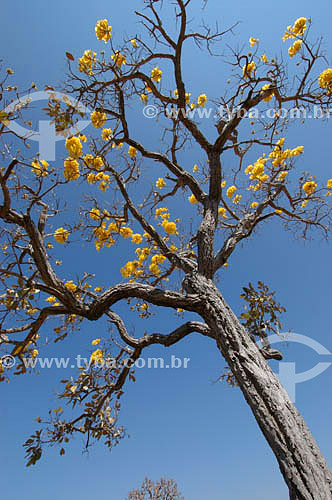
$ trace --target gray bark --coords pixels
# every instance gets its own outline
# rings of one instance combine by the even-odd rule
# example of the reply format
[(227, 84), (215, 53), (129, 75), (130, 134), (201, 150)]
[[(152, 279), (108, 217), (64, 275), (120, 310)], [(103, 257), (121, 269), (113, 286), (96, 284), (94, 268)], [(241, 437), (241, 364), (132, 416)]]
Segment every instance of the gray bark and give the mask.
[(251, 409), (259, 426), (278, 461), (281, 472), (288, 486), (290, 494), (290, 500), (332, 500), (332, 474), (317, 444), (303, 419), (290, 399), (287, 393), (261, 354), (257, 347), (225, 301), (213, 282), (197, 273), (193, 273), (185, 277), (183, 284), (185, 290), (189, 293), (199, 294), (205, 305), (201, 314), (215, 336), (218, 347), (233, 373), (245, 398)]

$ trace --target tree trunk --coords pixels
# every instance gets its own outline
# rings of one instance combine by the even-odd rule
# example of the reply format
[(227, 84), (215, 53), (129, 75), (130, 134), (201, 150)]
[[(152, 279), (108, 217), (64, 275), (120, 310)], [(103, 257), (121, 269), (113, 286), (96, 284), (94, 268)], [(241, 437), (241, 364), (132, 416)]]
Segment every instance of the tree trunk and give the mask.
[(290, 500), (332, 500), (332, 474), (317, 444), (303, 419), (290, 399), (287, 393), (257, 347), (225, 301), (213, 282), (196, 273), (186, 276), (183, 283), (184, 289), (189, 293), (199, 294), (203, 298), (204, 306), (201, 314), (215, 335), (218, 347), (233, 373), (242, 392), (253, 413), (258, 424), (274, 453), (278, 461), (281, 472), (288, 486), (290, 494)]

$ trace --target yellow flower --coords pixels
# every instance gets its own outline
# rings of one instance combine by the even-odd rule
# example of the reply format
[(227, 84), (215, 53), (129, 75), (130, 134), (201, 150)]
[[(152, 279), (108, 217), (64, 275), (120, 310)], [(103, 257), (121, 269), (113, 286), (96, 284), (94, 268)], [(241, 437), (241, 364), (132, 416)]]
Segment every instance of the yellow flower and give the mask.
[(319, 84), (321, 88), (326, 89), (327, 89), (328, 93), (332, 93), (332, 68), (328, 68), (321, 73), (318, 79)]
[(268, 63), (268, 59), (265, 53), (260, 57), (260, 60), (264, 62), (264, 63)]
[(227, 189), (226, 194), (229, 198), (232, 198), (234, 194), (237, 189), (237, 187), (233, 185), (231, 186)]
[(71, 181), (76, 179), (80, 177), (79, 165), (78, 161), (72, 158), (67, 158), (64, 162), (64, 176), (67, 181)]
[(136, 148), (132, 147), (134, 146), (129, 146), (128, 153), (131, 158), (136, 158), (137, 152)]
[(123, 227), (119, 230), (120, 235), (124, 238), (127, 238), (132, 237), (133, 233), (132, 229), (131, 228)]
[(304, 208), (307, 206), (309, 200), (306, 200), (302, 202), (301, 207)]
[(73, 281), (74, 280), (71, 280), (65, 283), (65, 287), (69, 290), (73, 292), (76, 291), (77, 287), (76, 283), (75, 285)]
[(160, 264), (164, 262), (166, 258), (166, 257), (160, 254), (157, 254), (153, 256), (152, 259), (151, 258), (153, 264)]
[(97, 221), (100, 220), (100, 211), (98, 209), (94, 208), (95, 209), (92, 209), (89, 213), (90, 218)]
[(166, 186), (166, 183), (163, 178), (158, 178), (158, 180), (156, 182), (156, 187), (160, 189)]
[(112, 55), (112, 58), (115, 64), (116, 64), (120, 69), (123, 63), (124, 66), (127, 62), (126, 61), (126, 56), (122, 55), (120, 51), (116, 51), (114, 55)]
[(252, 202), (250, 206), (250, 208), (256, 208), (258, 206), (258, 202), (254, 201), (256, 202)]
[(279, 215), (282, 214), (282, 210), (278, 209), (277, 210), (276, 208), (275, 213)]
[[(272, 98), (274, 95), (274, 93), (272, 92), (264, 98), (265, 103), (266, 102), (269, 102)], [(261, 90), (264, 91), (269, 89), (270, 88), (270, 84), (267, 84), (263, 86)]]
[(136, 233), (132, 235), (132, 242), (136, 244), (140, 244), (143, 240), (142, 236), (138, 233)]
[(38, 355), (39, 351), (37, 349), (33, 349), (31, 352), (31, 356), (34, 357), (36, 357)]
[(96, 338), (98, 339), (94, 339), (91, 343), (91, 345), (99, 345), (99, 344), (101, 340), (100, 338)]
[(189, 202), (192, 204), (197, 204), (198, 202), (198, 201), (193, 193), (192, 195), (188, 197)]
[(184, 309), (180, 308), (177, 308), (177, 312), (181, 313), (184, 312)]
[(140, 93), (140, 98), (143, 103), (146, 104), (148, 100), (148, 96), (147, 95), (142, 93), (141, 95)]
[(60, 227), (55, 231), (54, 236), (55, 240), (59, 243), (65, 243), (69, 235), (69, 231), (68, 231), (62, 227)]
[(332, 179), (329, 179), (327, 182), (327, 187), (328, 189), (332, 189)]
[(98, 20), (96, 24), (95, 29), (96, 35), (98, 40), (102, 40), (106, 42), (110, 40), (111, 36), (111, 32), (112, 28), (108, 23), (107, 19), (102, 19), (104, 20)]
[(166, 219), (164, 219), (162, 223), (162, 225), (166, 233), (171, 234), (175, 234), (177, 229), (177, 227), (175, 223), (174, 222), (170, 222)]
[(136, 39), (131, 39), (131, 43), (133, 48), (135, 49), (139, 47), (139, 45), (137, 43)]
[(152, 80), (155, 82), (159, 83), (161, 80), (162, 72), (163, 71), (159, 69), (157, 65), (152, 71)]
[(53, 296), (48, 297), (47, 299), (45, 299), (48, 303), (52, 303), (57, 301), (57, 299)]
[(87, 178), (89, 184), (91, 184), (91, 185), (95, 183), (96, 181), (96, 175), (94, 173), (90, 173)]
[(99, 128), (103, 126), (106, 121), (107, 117), (106, 113), (95, 110), (95, 111), (92, 112), (90, 116), (92, 124), (95, 128)]
[(206, 94), (202, 94), (198, 97), (197, 102), (198, 106), (204, 107), (207, 101), (207, 97)]
[(284, 171), (280, 172), (280, 173), (277, 179), (279, 181), (283, 181), (286, 177), (288, 174), (288, 172), (287, 171)]
[(198, 166), (196, 163), (193, 168), (193, 172), (195, 172), (199, 170)]
[(65, 146), (71, 158), (78, 158), (81, 156), (82, 150), (82, 145), (80, 139), (77, 137), (71, 137), (66, 140)]
[(35, 158), (32, 162), (32, 166), (33, 168), (31, 169), (33, 173), (40, 177), (44, 177), (48, 175), (48, 173), (47, 169), (49, 165), (46, 161), (42, 160), (41, 160), (40, 164), (39, 161), (36, 159)]
[(6, 70), (7, 74), (12, 75), (14, 74), (14, 72), (12, 68), (7, 68)]
[(235, 204), (238, 204), (241, 200), (242, 199), (242, 195), (236, 194), (233, 200), (234, 205)]
[(78, 60), (79, 64), (79, 71), (82, 72), (86, 73), (90, 75), (92, 74), (92, 67), (94, 67), (96, 63), (96, 52), (91, 52), (91, 49), (89, 49), (84, 51), (83, 56)]
[(249, 43), (252, 48), (255, 44), (257, 44), (259, 40), (252, 37), (249, 38)]
[(248, 64), (243, 66), (243, 77), (246, 79), (248, 79), (252, 77), (252, 73), (255, 74), (255, 68), (256, 66), (254, 61), (253, 61), (249, 63)]
[(103, 140), (108, 141), (113, 138), (113, 133), (112, 129), (108, 128), (106, 128), (102, 130), (102, 132), (101, 136)]
[(302, 188), (308, 196), (314, 193), (317, 187), (317, 184), (313, 181), (307, 181), (303, 186)]
[(103, 351), (100, 349), (98, 349), (92, 353), (90, 357), (90, 362), (94, 364), (98, 363), (98, 361), (103, 359)]
[(289, 55), (290, 58), (294, 57), (299, 51), (301, 48), (302, 44), (302, 40), (296, 40), (293, 44), (293, 45), (289, 47), (288, 51)]
[(221, 184), (221, 188), (224, 188), (226, 185), (226, 181), (223, 181)]
[(226, 209), (223, 207), (219, 207), (218, 211), (218, 215), (221, 217), (226, 219), (227, 217), (226, 213)]
[(290, 38), (294, 38), (297, 36), (302, 37), (304, 34), (305, 29), (306, 31), (306, 25), (307, 19), (304, 17), (299, 17), (295, 22), (293, 26), (288, 26), (286, 31), (283, 37), (282, 36), (283, 41), (284, 41)]

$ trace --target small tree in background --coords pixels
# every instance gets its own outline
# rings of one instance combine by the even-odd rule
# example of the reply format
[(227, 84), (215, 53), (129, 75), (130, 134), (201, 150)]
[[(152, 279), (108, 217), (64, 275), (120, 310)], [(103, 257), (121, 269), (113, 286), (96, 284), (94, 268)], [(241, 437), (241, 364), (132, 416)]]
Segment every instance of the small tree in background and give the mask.
[(176, 482), (172, 479), (168, 480), (164, 478), (162, 478), (155, 483), (153, 481), (146, 477), (139, 489), (133, 490), (130, 492), (125, 500), (184, 500), (184, 498), (178, 490)]
[[(80, 328), (83, 321), (97, 321), (104, 317), (115, 330), (108, 341), (95, 338), (89, 365), (82, 367), (75, 380), (64, 380), (60, 398), (75, 410), (75, 416), (67, 416), (62, 407), (51, 410), (38, 431), (25, 443), (29, 466), (41, 457), (43, 445), (60, 443), (62, 455), (65, 445), (76, 432), (86, 437), (86, 446), (101, 438), (110, 449), (126, 434), (119, 422), (120, 400), (126, 380), (134, 380), (133, 365), (148, 345), (159, 344), (169, 347), (194, 332), (213, 339), (231, 371), (231, 378), (240, 388), (277, 459), (292, 499), (332, 499), (332, 475), (309, 429), (265, 360), (282, 356), (265, 342), (260, 352), (255, 339), (266, 339), (267, 332), (278, 328), (278, 313), (283, 311), (263, 283), (243, 289), (248, 308), (242, 316), (244, 327), (226, 303), (216, 283), (216, 275), (224, 271), (235, 249), (254, 235), (257, 227), (276, 219), (305, 238), (314, 230), (329, 236), (332, 178), (320, 181), (308, 172), (299, 175), (294, 163), (303, 153), (303, 145), (288, 142), (285, 131), (296, 115), (283, 116), (284, 106), (310, 111), (315, 104), (326, 111), (332, 103), (332, 71), (321, 57), (319, 43), (309, 41), (310, 20), (302, 17), (286, 29), (283, 39), (289, 44), (288, 55), (298, 60), (293, 80), (286, 74), (286, 64), (262, 51), (256, 38), (250, 38), (248, 49), (228, 56), (230, 84), (222, 96), (206, 96), (202, 79), (202, 93), (194, 96), (183, 74), (184, 47), (194, 44), (212, 58), (215, 45), (222, 44), (227, 33), (205, 27), (201, 32), (192, 29), (188, 17), (191, 1), (157, 2), (146, 0), (144, 11), (136, 13), (148, 35), (124, 40), (122, 45), (113, 43), (111, 27), (106, 19), (98, 21), (95, 28), (98, 41), (105, 44), (98, 54), (89, 48), (78, 60), (68, 52), (69, 76), (65, 91), (93, 110), (90, 119), (98, 134), (88, 139), (80, 134), (66, 139), (67, 156), (62, 167), (51, 168), (42, 158), (27, 161), (14, 155), (4, 146), (0, 180), (2, 192), (0, 215), (4, 225), (1, 234), (4, 257), (1, 268), (1, 347), (17, 359), (17, 373), (26, 373), (32, 366), (43, 338), (41, 327), (50, 320), (58, 322), (54, 328), (54, 342), (65, 339), (69, 331)], [(60, 245), (78, 247), (83, 239), (96, 247), (96, 259), (103, 253), (108, 255), (106, 286), (101, 286), (90, 273), (65, 281), (58, 269), (57, 249)], [(143, 319), (164, 306), (178, 313), (179, 326), (170, 333), (147, 333), (139, 337), (128, 331), (125, 322), (113, 308), (122, 300)], [(134, 108), (141, 102), (147, 114), (156, 113), (155, 129), (160, 131), (158, 143), (153, 148), (132, 123)], [(80, 118), (73, 104), (63, 105), (52, 95), (47, 110), (60, 134)], [(201, 124), (208, 103), (226, 113), (217, 121), (215, 133), (207, 133)], [(82, 193), (81, 206), (62, 202), (69, 188)], [(126, 262), (113, 249), (132, 244), (132, 258)], [(203, 160), (189, 166), (185, 152), (194, 147)], [(195, 312), (201, 319), (180, 322), (183, 312)], [(2, 117), (1, 135), (3, 139), (10, 114)], [(170, 25), (176, 21), (176, 29), (168, 27), (169, 8), (175, 8)], [(272, 105), (278, 112), (263, 115)], [(10, 373), (2, 367), (2, 380)], [(148, 492), (151, 484), (147, 481), (143, 488)]]

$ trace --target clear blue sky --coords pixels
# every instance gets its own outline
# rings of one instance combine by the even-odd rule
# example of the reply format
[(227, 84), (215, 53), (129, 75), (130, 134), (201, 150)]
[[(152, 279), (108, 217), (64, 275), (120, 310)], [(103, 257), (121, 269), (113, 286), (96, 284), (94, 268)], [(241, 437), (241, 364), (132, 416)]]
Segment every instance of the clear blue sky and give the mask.
[[(110, 453), (99, 443), (88, 454), (82, 454), (82, 444), (77, 437), (64, 457), (60, 457), (58, 448), (47, 450), (43, 459), (35, 467), (25, 468), (22, 444), (36, 428), (35, 418), (57, 404), (54, 398), (60, 379), (72, 375), (69, 370), (44, 370), (42, 375), (14, 378), (10, 384), (1, 387), (1, 441), (0, 468), (2, 472), (1, 489), (3, 497), (12, 500), (24, 497), (36, 500), (80, 499), (123, 500), (130, 489), (138, 486), (146, 475), (156, 480), (162, 476), (175, 478), (186, 500), (286, 500), (288, 494), (276, 462), (239, 390), (213, 383), (225, 365), (212, 341), (194, 335), (167, 351), (161, 347), (151, 348), (147, 355), (189, 357), (189, 369), (169, 370), (137, 370), (137, 383), (130, 384), (122, 405), (122, 421), (131, 436)], [(95, 38), (94, 25), (98, 19), (108, 18), (119, 40), (121, 31), (134, 36), (139, 30), (133, 11), (143, 5), (141, 0), (114, 2), (99, 0), (96, 4), (74, 0), (51, 2), (16, 0), (2, 0), (0, 38), (4, 67), (11, 66), (16, 73), (12, 80), (23, 89), (33, 81), (41, 90), (45, 83), (57, 85), (64, 79), (66, 50), (78, 57), (87, 48), (100, 48)], [(220, 284), (223, 294), (236, 312), (241, 310), (240, 296), (242, 286), (260, 279), (277, 291), (277, 297), (287, 308), (286, 326), (296, 332), (314, 338), (332, 352), (330, 311), (331, 303), (331, 247), (319, 239), (305, 244), (295, 240), (278, 225), (262, 228), (258, 235), (235, 253)], [(330, 0), (320, 0), (319, 7), (310, 0), (290, 2), (283, 0), (276, 5), (270, 2), (225, 2), (210, 0), (204, 15), (209, 22), (217, 20), (221, 30), (240, 20), (241, 22), (226, 42), (236, 47), (247, 44), (249, 36), (259, 37), (262, 49), (271, 55), (283, 52), (286, 60), (287, 50), (281, 39), (285, 27), (300, 16), (312, 17), (313, 36), (324, 35), (323, 47), (330, 65), (332, 41), (330, 26), (332, 8)], [(332, 413), (331, 391), (332, 367), (317, 378), (298, 386), (296, 404), (306, 420), (330, 465), (332, 461), (331, 423)], [(299, 161), (299, 167), (325, 179), (331, 177), (331, 124), (311, 121), (300, 129), (295, 129), (289, 134), (295, 146), (303, 144), (305, 153)], [(189, 52), (187, 70), (193, 88), (217, 97), (224, 74), (218, 67), (218, 61), (199, 60)], [(92, 337), (107, 335), (102, 324), (88, 325), (61, 344), (45, 346), (42, 352), (44, 356), (87, 354)], [(296, 361), (297, 372), (309, 369), (322, 359), (306, 347), (291, 345), (284, 349), (285, 361)], [(76, 250), (68, 250), (64, 276), (71, 279), (88, 264)], [(179, 324), (179, 319), (165, 311), (149, 326), (165, 333)], [(94, 252), (87, 251), (89, 270), (97, 266), (96, 272), (103, 273), (103, 258), (97, 261)], [(199, 20), (202, 16), (200, 0), (193, 0), (192, 16)], [(58, 166), (64, 155), (63, 145), (57, 145)], [(188, 165), (196, 162), (195, 151), (188, 154)], [(112, 254), (115, 270), (121, 256)], [(110, 268), (110, 283), (117, 281)], [(146, 327), (139, 322), (137, 333)], [(147, 137), (150, 130), (143, 130)]]

